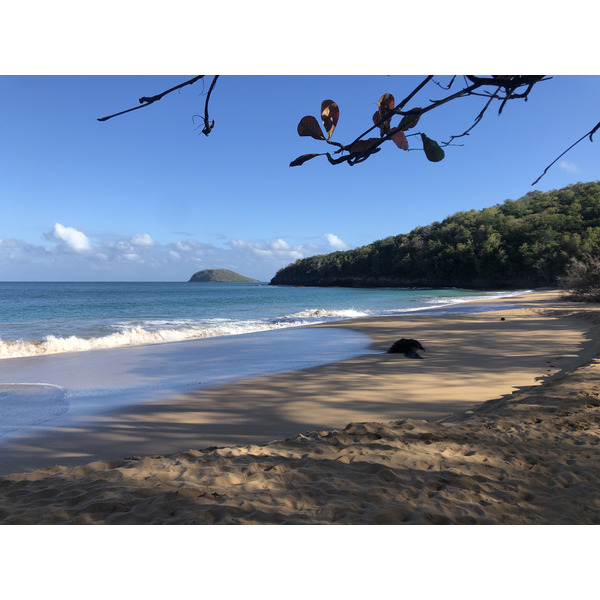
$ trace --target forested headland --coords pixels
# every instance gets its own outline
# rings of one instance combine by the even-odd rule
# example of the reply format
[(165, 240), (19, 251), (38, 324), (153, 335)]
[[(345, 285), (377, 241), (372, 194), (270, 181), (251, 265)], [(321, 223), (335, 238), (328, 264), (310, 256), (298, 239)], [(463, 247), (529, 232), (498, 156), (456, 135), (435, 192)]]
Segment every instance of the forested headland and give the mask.
[(258, 282), (258, 280), (241, 275), (233, 271), (226, 269), (207, 269), (194, 273), (188, 282)]
[(462, 287), (475, 289), (556, 286), (558, 276), (562, 276), (571, 258), (600, 254), (600, 181), (570, 185), (562, 189), (545, 192), (533, 191), (518, 200), (509, 200), (485, 209), (458, 212), (442, 221), (414, 229), (409, 233), (389, 237), (359, 248), (301, 259), (278, 271), (270, 283), (276, 285), (371, 287)]

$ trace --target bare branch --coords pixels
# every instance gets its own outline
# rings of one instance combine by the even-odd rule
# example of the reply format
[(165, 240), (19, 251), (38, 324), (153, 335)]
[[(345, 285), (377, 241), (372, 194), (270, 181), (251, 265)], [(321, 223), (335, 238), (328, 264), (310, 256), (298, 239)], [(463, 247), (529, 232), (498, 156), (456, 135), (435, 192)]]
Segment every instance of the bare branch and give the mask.
[(197, 76), (162, 93), (151, 97), (143, 97), (139, 99), (140, 106), (138, 106), (101, 118), (96, 119), (102, 122), (121, 115), (146, 107), (155, 102), (163, 98), (164, 96), (185, 86), (190, 85), (206, 76), (202, 75), (201, 76)]
[[(209, 119), (208, 108), (210, 97), (219, 77), (218, 75), (213, 78), (206, 97), (204, 115), (203, 119), (204, 123), (204, 127), (202, 131), (207, 137), (214, 127), (214, 119), (209, 125)], [(195, 116), (199, 115), (194, 115), (192, 121)]]
[(449, 141), (443, 144), (445, 145), (449, 145), (456, 139), (469, 135), (469, 133), (482, 119), (485, 113), (491, 104), (492, 101), (498, 97), (494, 94), (488, 97), (488, 101), (482, 110), (476, 118), (473, 123), (471, 127), (470, 127), (465, 131), (461, 134), (457, 135), (452, 135)]
[(410, 101), (413, 97), (433, 79), (433, 75), (429, 75), (403, 100), (399, 104), (396, 108), (400, 110)]
[(557, 161), (574, 147), (582, 141), (587, 137), (589, 137), (591, 142), (593, 142), (593, 136), (600, 128), (600, 121), (595, 127), (584, 135), (574, 143), (561, 154), (551, 163), (547, 166), (543, 173), (531, 184), (532, 186), (538, 183), (541, 179), (548, 171)]
[(457, 76), (455, 75), (454, 75), (451, 80), (449, 84), (446, 86), (445, 86), (438, 82), (434, 80), (433, 83), (442, 89), (447, 91), (448, 90), (452, 87)]

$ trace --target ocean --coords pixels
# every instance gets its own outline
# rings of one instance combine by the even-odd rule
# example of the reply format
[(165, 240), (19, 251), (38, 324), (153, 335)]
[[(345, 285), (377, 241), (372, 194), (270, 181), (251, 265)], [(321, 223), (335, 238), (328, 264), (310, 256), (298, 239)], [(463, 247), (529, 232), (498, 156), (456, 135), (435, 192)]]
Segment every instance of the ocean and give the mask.
[(488, 292), (455, 289), (435, 290), (284, 287), (250, 283), (0, 283), (0, 443), (49, 428), (79, 428), (93, 416), (111, 410), (164, 398), (191, 389), (324, 364), (371, 352), (369, 337), (344, 328), (307, 328), (301, 326), (351, 318), (409, 314), (422, 311), (438, 314), (492, 310), (494, 305), (464, 304), (469, 301), (517, 296), (529, 290)]
[(455, 289), (380, 289), (293, 287), (248, 283), (122, 283), (0, 282), (0, 359), (83, 351), (243, 334), (282, 329), (349, 318), (392, 315), (425, 310), (440, 312), (456, 311), (465, 301), (503, 297), (526, 292), (485, 292)]

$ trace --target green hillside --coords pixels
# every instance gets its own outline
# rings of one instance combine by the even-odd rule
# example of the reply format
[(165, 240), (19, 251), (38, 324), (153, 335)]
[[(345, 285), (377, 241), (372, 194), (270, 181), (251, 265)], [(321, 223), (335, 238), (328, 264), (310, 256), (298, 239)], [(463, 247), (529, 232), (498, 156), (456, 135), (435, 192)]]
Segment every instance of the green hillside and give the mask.
[(534, 191), (517, 200), (509, 200), (489, 208), (459, 212), (439, 222), (415, 229), (408, 233), (387, 238), (357, 249), (301, 259), (279, 271), (271, 281), (272, 285), (379, 287), (421, 287), (512, 288), (556, 285), (557, 276), (562, 275), (570, 257), (580, 258), (583, 254), (600, 255), (600, 182), (576, 184), (547, 192)]
[(258, 282), (258, 280), (246, 277), (227, 269), (208, 269), (206, 270), (198, 271), (190, 278), (188, 282)]

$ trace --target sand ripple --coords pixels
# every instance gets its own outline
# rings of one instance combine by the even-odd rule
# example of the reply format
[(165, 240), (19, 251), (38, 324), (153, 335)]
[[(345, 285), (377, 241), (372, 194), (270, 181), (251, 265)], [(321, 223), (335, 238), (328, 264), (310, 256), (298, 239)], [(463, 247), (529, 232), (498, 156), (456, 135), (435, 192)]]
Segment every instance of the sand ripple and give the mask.
[(77, 467), (58, 467), (0, 478), (0, 522), (6, 524), (267, 524), (599, 524), (600, 516), (600, 361), (596, 359), (574, 372), (536, 388), (483, 404), (474, 411), (440, 422), (409, 419), (388, 422), (352, 423), (342, 430), (314, 432), (267, 444), (193, 450), (168, 456), (131, 457), (113, 462), (100, 461)]

